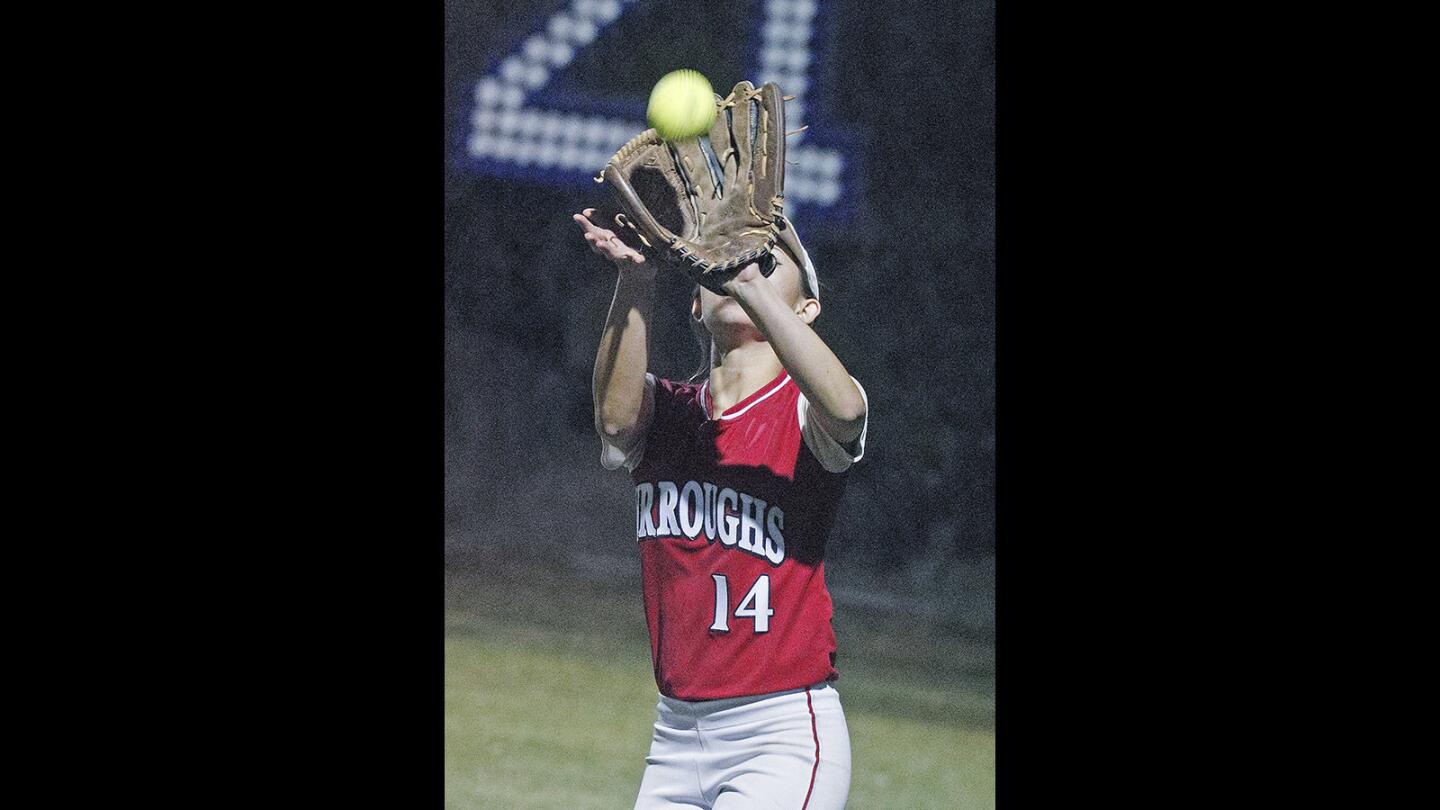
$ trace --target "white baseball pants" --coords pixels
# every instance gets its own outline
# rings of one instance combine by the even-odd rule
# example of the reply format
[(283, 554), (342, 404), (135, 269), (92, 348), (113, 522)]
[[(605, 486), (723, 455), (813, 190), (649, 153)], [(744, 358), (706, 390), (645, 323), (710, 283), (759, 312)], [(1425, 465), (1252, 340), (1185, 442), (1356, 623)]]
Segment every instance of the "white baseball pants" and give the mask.
[(824, 683), (808, 688), (744, 698), (689, 702), (661, 696), (657, 706), (653, 740), (634, 810), (672, 810), (676, 808), (715, 810), (842, 810), (849, 795), (851, 756), (847, 725), (836, 689)]

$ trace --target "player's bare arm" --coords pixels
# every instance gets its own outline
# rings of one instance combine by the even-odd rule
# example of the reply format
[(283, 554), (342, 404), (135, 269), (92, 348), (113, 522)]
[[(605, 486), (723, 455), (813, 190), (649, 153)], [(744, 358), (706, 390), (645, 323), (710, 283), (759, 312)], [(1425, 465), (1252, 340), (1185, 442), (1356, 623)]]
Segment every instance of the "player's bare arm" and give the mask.
[(629, 451), (648, 428), (650, 416), (644, 409), (644, 388), (648, 357), (647, 342), (655, 288), (655, 270), (645, 264), (644, 256), (623, 243), (613, 231), (595, 225), (589, 218), (595, 211), (591, 208), (573, 217), (583, 230), (585, 239), (595, 253), (613, 262), (619, 270), (615, 293), (598, 348), (592, 383), (596, 430), (611, 444), (623, 451)]
[[(843, 443), (851, 442), (860, 436), (865, 423), (867, 408), (862, 396), (845, 367), (823, 340), (780, 294), (770, 279), (761, 274), (757, 265), (751, 264), (725, 284), (725, 289), (745, 311), (755, 326), (765, 337), (787, 371), (810, 402), (812, 416), (818, 419), (831, 437)], [(818, 302), (808, 298), (801, 307), (819, 307)]]

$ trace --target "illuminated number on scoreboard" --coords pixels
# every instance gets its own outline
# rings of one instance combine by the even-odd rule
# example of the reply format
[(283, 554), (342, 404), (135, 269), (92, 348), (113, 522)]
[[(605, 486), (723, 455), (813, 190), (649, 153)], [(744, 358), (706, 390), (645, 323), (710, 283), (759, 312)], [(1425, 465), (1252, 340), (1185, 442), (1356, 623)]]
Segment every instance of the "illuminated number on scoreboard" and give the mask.
[[(625, 14), (665, 19), (673, 14), (668, 3), (633, 0), (574, 0), (547, 4), (547, 14), (533, 18), (523, 38), (507, 43), (508, 49), (490, 53), (491, 69), (472, 83), (473, 106), (457, 139), (459, 164), (488, 175), (536, 180), (595, 192), (593, 177), (622, 145), (647, 126), (643, 106), (648, 92), (607, 98), (572, 84), (567, 69), (579, 55), (602, 39), (637, 36), (638, 26), (622, 27), (613, 25)], [(785, 213), (793, 220), (801, 209), (811, 218), (843, 216), (850, 178), (863, 174), (859, 162), (863, 156), (841, 124), (821, 114), (819, 88), (829, 49), (818, 30), (835, 25), (838, 4), (829, 0), (768, 0), (753, 3), (761, 17), (754, 27), (756, 38), (747, 45), (752, 58), (741, 73), (756, 85), (776, 81), (791, 100), (785, 107), (786, 147)], [(741, 76), (711, 76), (721, 92)], [(627, 47), (646, 47), (644, 40), (632, 39)]]
[[(761, 574), (732, 615), (738, 618), (753, 618), (755, 634), (768, 632), (769, 618), (775, 611), (769, 607), (770, 597), (769, 576)], [(709, 630), (719, 632), (728, 632), (729, 607), (728, 580), (723, 574), (711, 574), (715, 584), (715, 618)]]

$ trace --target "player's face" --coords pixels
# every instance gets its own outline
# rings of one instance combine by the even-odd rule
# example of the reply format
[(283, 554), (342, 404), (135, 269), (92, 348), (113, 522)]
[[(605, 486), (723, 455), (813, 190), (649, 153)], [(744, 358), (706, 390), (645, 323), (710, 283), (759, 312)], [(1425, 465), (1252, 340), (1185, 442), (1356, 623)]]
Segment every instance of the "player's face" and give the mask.
[[(752, 333), (755, 329), (746, 313), (732, 297), (719, 295), (701, 287), (699, 291), (696, 316), (700, 317), (712, 335), (722, 335), (747, 326)], [(813, 320), (812, 308), (818, 314), (818, 302), (814, 308), (804, 306), (809, 297), (805, 295), (799, 267), (784, 250), (777, 248), (772, 251), (776, 259), (776, 267), (768, 279), (782, 299), (790, 303), (807, 323)]]
[(776, 267), (770, 278), (771, 282), (776, 286), (783, 299), (797, 305), (806, 298), (801, 275), (802, 271), (786, 251), (776, 248), (772, 252), (776, 259)]

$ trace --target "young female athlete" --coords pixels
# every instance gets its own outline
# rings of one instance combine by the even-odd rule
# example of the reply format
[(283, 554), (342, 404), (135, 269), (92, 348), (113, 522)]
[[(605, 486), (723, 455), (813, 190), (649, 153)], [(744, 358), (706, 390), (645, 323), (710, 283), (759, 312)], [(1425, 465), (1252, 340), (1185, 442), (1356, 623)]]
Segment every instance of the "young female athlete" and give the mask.
[(824, 580), (823, 553), (850, 465), (862, 457), (867, 418), (865, 393), (810, 325), (821, 312), (814, 268), (789, 223), (775, 252), (777, 268), (766, 278), (753, 263), (724, 284), (725, 296), (697, 286), (690, 315), (710, 340), (709, 374), (702, 382), (679, 383), (647, 373), (647, 343), (657, 272), (644, 256), (590, 220), (594, 208), (574, 216), (594, 252), (614, 262), (620, 273), (594, 370), (595, 419), (606, 469), (626, 468), (634, 479), (644, 598), (656, 682), (660, 692), (652, 743), (635, 808), (838, 810), (846, 803), (850, 780), (850, 745), (841, 703), (830, 682), (837, 679), (831, 602)]

